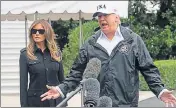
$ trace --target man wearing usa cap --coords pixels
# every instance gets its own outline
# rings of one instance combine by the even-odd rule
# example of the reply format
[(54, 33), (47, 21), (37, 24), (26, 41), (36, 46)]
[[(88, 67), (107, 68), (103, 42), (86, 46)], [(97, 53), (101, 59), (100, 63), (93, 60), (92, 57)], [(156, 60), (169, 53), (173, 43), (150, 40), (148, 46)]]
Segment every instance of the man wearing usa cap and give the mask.
[(139, 90), (139, 76), (138, 71), (140, 71), (144, 77), (149, 87), (154, 94), (162, 101), (166, 103), (166, 106), (170, 105), (171, 106), (176, 106), (176, 99), (172, 93), (172, 91), (167, 90), (161, 80), (160, 74), (158, 69), (153, 63), (153, 61), (141, 37), (139, 36), (131, 30), (125, 28), (120, 25), (120, 18), (118, 14), (117, 10), (103, 4), (98, 6), (97, 7), (97, 11), (93, 15), (93, 17), (97, 17), (99, 25), (101, 29), (96, 32), (96, 33), (87, 40), (80, 50), (79, 54), (72, 67), (69, 76), (65, 79), (64, 83), (61, 84), (56, 87), (51, 87), (49, 91), (41, 95), (42, 101), (48, 99), (54, 99), (60, 96), (64, 97), (67, 93), (75, 89), (78, 85), (82, 78), (83, 73), (87, 63), (90, 59), (95, 57), (101, 60), (102, 65), (101, 66), (101, 71), (98, 79), (100, 83), (101, 90), (100, 91), (100, 96), (106, 95), (112, 99), (113, 103), (113, 107), (117, 107), (123, 105), (134, 107), (138, 106)]

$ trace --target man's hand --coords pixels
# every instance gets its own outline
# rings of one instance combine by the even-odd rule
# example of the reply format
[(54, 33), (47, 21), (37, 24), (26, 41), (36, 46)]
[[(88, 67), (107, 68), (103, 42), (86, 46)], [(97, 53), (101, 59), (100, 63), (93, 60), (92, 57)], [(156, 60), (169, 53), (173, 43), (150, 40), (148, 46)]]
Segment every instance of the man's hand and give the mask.
[(43, 101), (47, 99), (48, 100), (52, 99), (56, 99), (56, 98), (60, 97), (60, 94), (56, 88), (57, 87), (51, 86), (46, 85), (46, 86), (49, 90), (49, 91), (45, 93), (40, 96), (42, 98), (41, 101)]
[(164, 92), (163, 92), (160, 98), (164, 103), (165, 101), (166, 107), (172, 107), (176, 106), (176, 98), (173, 94), (172, 95), (173, 91), (166, 91)]

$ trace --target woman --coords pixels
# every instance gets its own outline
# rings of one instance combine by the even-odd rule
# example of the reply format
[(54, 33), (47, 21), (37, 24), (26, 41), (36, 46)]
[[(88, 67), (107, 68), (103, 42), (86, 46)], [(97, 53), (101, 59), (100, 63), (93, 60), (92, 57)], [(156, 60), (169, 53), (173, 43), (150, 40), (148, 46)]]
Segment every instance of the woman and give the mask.
[[(53, 107), (58, 106), (56, 105), (64, 99), (59, 98), (54, 100), (47, 100), (42, 102), (40, 96), (42, 94), (48, 91), (46, 85), (51, 86), (55, 86), (60, 84), (64, 79), (64, 73), (62, 64), (61, 59), (61, 54), (54, 40), (55, 34), (54, 36), (54, 32), (52, 28), (48, 22), (44, 20), (37, 20), (32, 23), (32, 24), (29, 30), (29, 42), (28, 46), (20, 51), (20, 58), (19, 62), (20, 68), (20, 97), (21, 107), (48, 107), (52, 106)], [(28, 85), (28, 73), (29, 75), (29, 88)]]

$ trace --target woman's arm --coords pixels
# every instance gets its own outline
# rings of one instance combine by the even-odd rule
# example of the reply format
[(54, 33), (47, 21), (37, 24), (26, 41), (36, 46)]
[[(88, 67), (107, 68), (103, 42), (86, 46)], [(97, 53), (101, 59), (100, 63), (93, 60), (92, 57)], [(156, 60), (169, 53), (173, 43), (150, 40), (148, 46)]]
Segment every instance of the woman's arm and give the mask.
[(58, 78), (60, 83), (62, 83), (65, 79), (64, 75), (64, 71), (62, 61), (60, 61), (59, 65)]
[(27, 107), (28, 106), (27, 95), (28, 80), (28, 69), (27, 62), (26, 53), (25, 52), (21, 50), (19, 62), (20, 72), (20, 99), (21, 107)]

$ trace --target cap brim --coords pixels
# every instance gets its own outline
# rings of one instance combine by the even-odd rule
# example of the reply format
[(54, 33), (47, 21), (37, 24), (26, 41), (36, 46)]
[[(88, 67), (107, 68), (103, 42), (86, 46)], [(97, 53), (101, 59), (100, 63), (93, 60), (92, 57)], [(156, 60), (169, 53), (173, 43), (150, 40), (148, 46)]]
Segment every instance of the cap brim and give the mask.
[(97, 12), (96, 11), (93, 15), (93, 17), (96, 17), (98, 14), (103, 15), (107, 15), (107, 13)]

